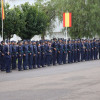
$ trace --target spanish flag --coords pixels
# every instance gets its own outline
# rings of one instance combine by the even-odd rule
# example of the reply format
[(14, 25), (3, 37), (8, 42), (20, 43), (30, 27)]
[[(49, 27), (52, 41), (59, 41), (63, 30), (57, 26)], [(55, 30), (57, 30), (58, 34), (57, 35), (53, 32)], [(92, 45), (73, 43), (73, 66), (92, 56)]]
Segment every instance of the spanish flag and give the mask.
[(6, 19), (5, 18), (4, 9), (4, 5), (3, 0), (1, 0), (2, 5), (1, 3), (2, 11), (2, 20)]
[(72, 27), (72, 13), (63, 13), (63, 27)]

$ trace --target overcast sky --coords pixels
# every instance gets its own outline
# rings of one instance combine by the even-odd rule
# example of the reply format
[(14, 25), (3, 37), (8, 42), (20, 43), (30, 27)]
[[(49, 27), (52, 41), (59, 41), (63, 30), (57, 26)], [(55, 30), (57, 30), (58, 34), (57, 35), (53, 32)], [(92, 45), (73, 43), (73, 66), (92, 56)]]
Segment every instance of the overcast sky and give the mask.
[(32, 4), (36, 1), (34, 0), (14, 0), (16, 1), (12, 0), (5, 0), (5, 2), (8, 2), (11, 6), (12, 7), (15, 5), (19, 5), (25, 3), (26, 2), (30, 2), (28, 3)]

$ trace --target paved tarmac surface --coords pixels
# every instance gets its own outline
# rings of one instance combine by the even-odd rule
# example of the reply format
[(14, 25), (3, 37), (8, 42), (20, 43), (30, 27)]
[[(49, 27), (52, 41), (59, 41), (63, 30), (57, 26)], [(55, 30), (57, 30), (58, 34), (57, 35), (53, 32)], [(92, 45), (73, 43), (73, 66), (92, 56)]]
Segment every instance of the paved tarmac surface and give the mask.
[(33, 70), (29, 70), (20, 72), (16, 71), (11, 72), (13, 73), (7, 74), (4, 72), (0, 72), (0, 100), (100, 100), (100, 60), (97, 61), (82, 62), (80, 63), (71, 64), (56, 66), (49, 67)]

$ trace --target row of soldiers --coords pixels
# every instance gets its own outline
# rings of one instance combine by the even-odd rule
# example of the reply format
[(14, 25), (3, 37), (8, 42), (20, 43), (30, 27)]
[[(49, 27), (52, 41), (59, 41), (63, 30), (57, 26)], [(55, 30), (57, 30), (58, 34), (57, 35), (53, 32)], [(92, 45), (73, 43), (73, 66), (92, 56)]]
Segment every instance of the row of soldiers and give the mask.
[(58, 39), (58, 41), (55, 37), (54, 39), (50, 41), (50, 40), (31, 41), (29, 40), (20, 41), (17, 43), (14, 41), (6, 41), (6, 44), (3, 40), (0, 44), (0, 67), (1, 71), (5, 71), (8, 73), (12, 71), (10, 70), (15, 70), (17, 67), (19, 71), (30, 69), (34, 69), (43, 67), (48, 66), (59, 64), (60, 65), (68, 63), (72, 63), (84, 61), (95, 60), (100, 59), (100, 40), (92, 39), (94, 40), (86, 40), (88, 39), (82, 40), (70, 40), (70, 39), (67, 41), (63, 39)]

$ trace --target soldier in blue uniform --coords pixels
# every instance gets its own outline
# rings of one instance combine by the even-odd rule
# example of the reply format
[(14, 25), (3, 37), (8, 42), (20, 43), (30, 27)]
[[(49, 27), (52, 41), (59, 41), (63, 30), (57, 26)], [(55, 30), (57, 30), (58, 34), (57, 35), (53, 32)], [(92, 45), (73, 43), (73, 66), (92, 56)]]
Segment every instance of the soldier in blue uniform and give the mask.
[(97, 60), (99, 56), (99, 40), (95, 41), (97, 42)]
[(80, 62), (80, 58), (81, 48), (80, 40), (77, 40), (77, 61)]
[(67, 54), (67, 48), (68, 48), (66, 40), (64, 40), (63, 49), (63, 56), (62, 54), (63, 58), (63, 64), (66, 64)]
[(59, 39), (58, 48), (58, 64), (61, 65), (63, 60), (62, 55), (63, 57), (63, 46), (62, 41), (63, 40)]
[(89, 39), (88, 42), (88, 60), (91, 60), (91, 44)]
[(22, 67), (23, 53), (23, 50), (22, 41), (19, 41), (18, 43), (17, 52), (18, 64), (18, 71), (22, 71), (23, 68)]
[(75, 41), (71, 40), (71, 49), (72, 47), (71, 54), (71, 63), (73, 63), (74, 59), (74, 42)]
[(71, 57), (72, 47), (71, 42), (72, 41), (68, 40), (68, 63), (71, 63)]
[(99, 60), (100, 58), (100, 38), (99, 40), (98, 46), (99, 50)]
[(94, 60), (98, 59), (97, 58), (97, 44), (95, 38), (93, 42), (94, 48)]
[(85, 51), (84, 40), (81, 40), (81, 44), (80, 42), (81, 46), (81, 61), (84, 61), (85, 56), (83, 55), (85, 55)]
[(88, 47), (87, 40), (84, 41), (85, 51), (85, 61), (88, 61)]
[(45, 65), (47, 65), (47, 55), (46, 57), (47, 54), (47, 50), (46, 52), (48, 45), (48, 43), (46, 39), (44, 43), (45, 51)]
[(33, 68), (32, 64), (33, 66), (33, 46), (30, 40), (27, 42), (29, 43), (28, 48), (28, 61), (29, 69), (32, 69)]
[(74, 46), (74, 62), (77, 62), (77, 41), (75, 40), (73, 44)]
[(54, 38), (53, 41), (52, 46), (53, 50), (52, 54), (54, 55), (52, 55), (53, 61), (53, 65), (56, 65), (57, 57), (57, 52), (58, 46), (56, 38)]
[(1, 61), (2, 57), (1, 59), (2, 53), (2, 45), (0, 41), (0, 71), (1, 69)]
[(36, 69), (37, 67), (37, 49), (36, 42), (34, 41), (32, 41), (33, 49), (33, 68)]
[(52, 59), (52, 49), (51, 44), (52, 43), (48, 42), (48, 46), (46, 48), (46, 53), (47, 51), (46, 55), (47, 61), (47, 65), (50, 66)]
[(45, 67), (45, 62), (46, 54), (46, 50), (44, 41), (41, 41), (41, 66), (44, 67)]
[(26, 40), (24, 40), (23, 51), (23, 69), (26, 70), (27, 70), (28, 62), (28, 44)]
[(39, 42), (37, 42), (37, 67), (40, 68), (41, 68), (41, 46)]
[(1, 44), (2, 44), (1, 49), (1, 59), (2, 57), (1, 62), (1, 71), (5, 71), (6, 67), (5, 69), (5, 50), (6, 50), (5, 46), (6, 48), (5, 41), (2, 41)]
[(16, 65), (17, 53), (17, 49), (16, 42), (15, 41), (11, 41), (12, 53), (12, 69), (16, 69)]
[(9, 40), (5, 41), (7, 42), (7, 45), (5, 47), (5, 64), (6, 72), (9, 73), (11, 72), (11, 58), (12, 52), (12, 48), (10, 44), (10, 41)]
[(91, 47), (91, 60), (93, 60), (94, 55), (94, 51), (93, 40), (90, 41)]

